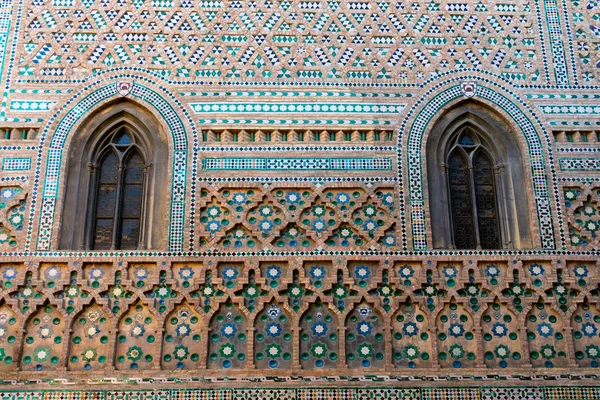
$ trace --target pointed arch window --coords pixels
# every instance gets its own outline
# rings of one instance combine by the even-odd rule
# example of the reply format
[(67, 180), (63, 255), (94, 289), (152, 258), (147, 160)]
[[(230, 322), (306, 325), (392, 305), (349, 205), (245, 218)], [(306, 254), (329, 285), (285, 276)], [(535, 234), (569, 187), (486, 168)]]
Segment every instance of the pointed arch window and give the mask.
[(495, 166), (491, 153), (479, 136), (472, 129), (466, 128), (457, 134), (454, 140), (450, 142), (445, 163), (449, 198), (449, 206), (452, 229), (453, 248), (462, 249), (497, 249), (502, 248), (498, 206), (496, 175), (495, 171), (500, 168), (500, 164)]
[(136, 141), (136, 136), (128, 129), (123, 127), (113, 132), (98, 148), (90, 166), (90, 191), (87, 224), (86, 248), (94, 250), (127, 250), (138, 249), (143, 227), (143, 213), (145, 193), (147, 164), (143, 149)]
[(523, 157), (523, 149), (515, 125), (486, 105), (475, 101), (468, 100), (457, 104), (441, 114), (430, 130), (426, 143), (427, 185), (429, 209), (427, 214), (431, 228), (431, 245), (437, 249), (461, 249), (478, 250), (535, 248), (531, 219), (534, 204), (529, 197), (531, 185)]

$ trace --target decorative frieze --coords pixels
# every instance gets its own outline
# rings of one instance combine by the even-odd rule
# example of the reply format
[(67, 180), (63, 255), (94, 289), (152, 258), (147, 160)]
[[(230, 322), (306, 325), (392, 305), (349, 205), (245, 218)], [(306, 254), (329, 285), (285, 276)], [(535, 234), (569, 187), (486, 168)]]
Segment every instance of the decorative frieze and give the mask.
[(300, 374), (304, 376), (346, 375), (358, 367), (366, 374), (411, 374), (411, 368), (422, 368), (427, 375), (443, 369), (448, 374), (501, 372), (505, 367), (513, 373), (529, 375), (553, 369), (556, 374), (588, 371), (599, 366), (600, 350), (599, 268), (595, 258), (430, 258), (306, 257), (293, 259), (264, 257), (248, 259), (206, 258), (202, 261), (93, 259), (82, 255), (77, 261), (26, 260), (1, 263), (0, 358), (5, 379), (29, 380), (32, 372), (46, 372), (46, 377), (77, 379), (76, 371), (87, 371), (98, 377), (116, 371), (131, 377), (163, 376), (166, 371), (187, 370), (211, 380), (226, 371), (231, 377)]

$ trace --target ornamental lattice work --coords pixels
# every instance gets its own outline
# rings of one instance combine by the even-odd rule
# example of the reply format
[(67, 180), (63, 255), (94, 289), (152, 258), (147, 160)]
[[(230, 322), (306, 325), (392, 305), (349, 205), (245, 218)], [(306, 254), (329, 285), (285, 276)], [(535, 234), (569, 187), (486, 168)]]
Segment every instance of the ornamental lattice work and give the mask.
[(397, 194), (394, 186), (378, 185), (314, 184), (303, 188), (297, 185), (273, 186), (256, 185), (219, 187), (211, 185), (201, 190), (199, 242), (201, 247), (230, 252), (257, 251), (271, 249), (279, 251), (313, 251), (319, 249), (393, 249), (399, 245), (399, 231), (396, 227), (398, 215)]
[(207, 376), (223, 370), (278, 374), (294, 371), (312, 375), (357, 369), (394, 374), (413, 368), (478, 371), (485, 374), (487, 369), (568, 368), (597, 368), (600, 357), (600, 279), (597, 262), (558, 258), (503, 261), (479, 258), (452, 261), (427, 259), (421, 261), (396, 259), (377, 260), (309, 258), (286, 261), (264, 258), (245, 261), (207, 259), (203, 262), (165, 261), (142, 262), (98, 261), (43, 263), (1, 263), (0, 350), (0, 369), (16, 378), (20, 371), (107, 371), (115, 369), (150, 376), (160, 370), (206, 370)]
[(570, 244), (573, 248), (600, 249), (600, 188), (595, 186), (586, 185), (572, 187), (566, 186), (563, 189), (564, 200), (567, 210), (566, 217), (567, 219)]

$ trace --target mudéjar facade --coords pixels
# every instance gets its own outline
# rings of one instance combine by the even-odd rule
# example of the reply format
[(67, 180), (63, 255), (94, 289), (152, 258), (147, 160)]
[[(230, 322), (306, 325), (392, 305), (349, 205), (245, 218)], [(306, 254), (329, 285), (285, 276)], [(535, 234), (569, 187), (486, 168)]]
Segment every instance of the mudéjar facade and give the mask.
[(8, 399), (396, 399), (597, 399), (600, 346), (600, 3), (591, 0), (116, 0), (0, 0), (1, 97), (0, 120), (0, 397)]

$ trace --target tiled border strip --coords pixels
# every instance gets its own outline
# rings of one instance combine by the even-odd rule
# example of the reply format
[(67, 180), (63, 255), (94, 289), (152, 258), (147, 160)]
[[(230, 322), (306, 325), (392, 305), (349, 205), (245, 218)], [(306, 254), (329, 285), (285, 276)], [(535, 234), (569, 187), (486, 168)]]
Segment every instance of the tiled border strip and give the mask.
[(590, 400), (600, 398), (600, 387), (592, 386), (524, 386), (490, 387), (486, 385), (482, 387), (462, 387), (458, 386), (417, 388), (413, 387), (370, 387), (324, 388), (314, 387), (278, 388), (266, 387), (244, 388), (168, 388), (107, 390), (96, 388), (84, 391), (70, 390), (25, 390), (0, 392), (0, 399), (5, 400), (155, 400), (228, 400), (237, 399), (258, 400), (356, 400), (379, 399), (427, 400), (453, 399), (475, 400), (567, 400), (571, 399)]

